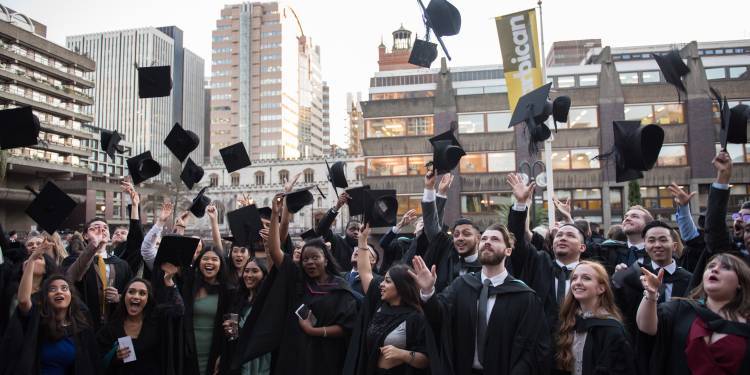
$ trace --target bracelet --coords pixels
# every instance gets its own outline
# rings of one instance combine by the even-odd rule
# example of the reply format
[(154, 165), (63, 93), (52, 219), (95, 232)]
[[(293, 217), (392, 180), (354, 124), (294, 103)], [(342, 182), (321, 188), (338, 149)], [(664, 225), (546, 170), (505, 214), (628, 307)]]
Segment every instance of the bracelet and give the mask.
[(643, 294), (643, 298), (649, 301), (658, 302), (658, 300), (660, 296), (659, 292), (656, 292), (656, 296), (654, 298), (650, 298), (648, 294), (648, 291), (644, 290)]
[(327, 331), (325, 326), (322, 327), (323, 331), (323, 336), (321, 337), (326, 338), (327, 336)]

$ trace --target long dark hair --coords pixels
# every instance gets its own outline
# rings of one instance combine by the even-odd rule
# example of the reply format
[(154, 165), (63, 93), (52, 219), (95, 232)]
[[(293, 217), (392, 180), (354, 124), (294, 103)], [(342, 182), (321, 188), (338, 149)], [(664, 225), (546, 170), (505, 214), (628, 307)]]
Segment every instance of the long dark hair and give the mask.
[[(305, 243), (300, 252), (300, 256), (304, 253), (306, 249), (310, 248), (314, 248), (320, 250), (323, 254), (327, 262), (325, 269), (326, 273), (332, 276), (339, 276), (341, 271), (340, 267), (330, 252), (321, 238), (315, 238)], [(302, 262), (300, 261), (299, 267), (302, 273), (306, 279), (310, 279), (307, 275), (302, 266)]]
[[(239, 284), (232, 307), (232, 311), (239, 311), (248, 303), (248, 299), (252, 292), (253, 298), (254, 299), (263, 283), (268, 275), (268, 270), (264, 261), (261, 259), (253, 257), (248, 259), (243, 265), (242, 268), (243, 274), (239, 281)], [(252, 291), (245, 286), (244, 279), (244, 270), (250, 262), (254, 262), (262, 272), (263, 276), (259, 284), (257, 285), (256, 290)]]
[(401, 300), (401, 304), (411, 307), (418, 311), (422, 312), (419, 293), (417, 286), (414, 280), (408, 272), (412, 268), (407, 265), (402, 263), (398, 263), (393, 265), (387, 272), (395, 287)]
[[(64, 276), (60, 274), (56, 274), (48, 277), (44, 282), (40, 290), (40, 300), (39, 304), (40, 312), (40, 321), (42, 336), (51, 341), (56, 341), (71, 333), (75, 334), (85, 329), (90, 327), (90, 323), (86, 315), (81, 308), (82, 304), (81, 300), (74, 285)], [(66, 314), (71, 324), (71, 329), (66, 329), (61, 322), (56, 321), (56, 314), (49, 300), (48, 294), (52, 281), (61, 280), (66, 281), (71, 295), (71, 299)]]
[(194, 261), (193, 266), (195, 274), (195, 278), (193, 294), (194, 294), (202, 287), (209, 287), (210, 285), (206, 283), (200, 269), (200, 262), (203, 256), (208, 252), (214, 252), (218, 257), (220, 264), (216, 279), (218, 285), (222, 287), (227, 287), (228, 279), (227, 263), (224, 256), (212, 246), (205, 246)]
[[(152, 286), (150, 282), (140, 277), (135, 277), (127, 283), (124, 289), (124, 294), (126, 294), (131, 285), (136, 282), (142, 282), (146, 287), (148, 296), (146, 305), (144, 306), (143, 313), (144, 318), (148, 317), (156, 306), (156, 302)], [(115, 309), (111, 318), (111, 321), (115, 321), (121, 323), (128, 315), (125, 303), (125, 295), (123, 295), (120, 301)]]

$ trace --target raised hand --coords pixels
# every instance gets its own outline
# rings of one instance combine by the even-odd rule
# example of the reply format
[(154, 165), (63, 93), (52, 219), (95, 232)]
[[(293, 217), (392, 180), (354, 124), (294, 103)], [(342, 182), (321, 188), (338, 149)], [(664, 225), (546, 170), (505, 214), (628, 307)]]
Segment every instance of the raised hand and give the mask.
[(206, 210), (205, 210), (209, 217), (212, 221), (218, 219), (217, 213), (217, 209), (214, 203), (212, 201), (206, 208)]
[(688, 193), (680, 187), (673, 181), (668, 187), (669, 190), (673, 197), (675, 203), (680, 206), (684, 206), (690, 203), (690, 199), (697, 193), (695, 192)]
[(351, 196), (347, 193), (346, 192), (342, 192), (339, 196), (337, 202), (335, 206), (337, 211), (351, 200)]
[(511, 173), (507, 175), (506, 180), (511, 187), (514, 196), (517, 202), (527, 202), (531, 196), (537, 183), (533, 182), (532, 181), (529, 185), (525, 185), (521, 176), (517, 173)]
[(240, 207), (244, 207), (249, 206), (254, 204), (254, 200), (251, 198), (250, 198), (243, 193), (242, 197), (240, 198), (238, 198), (238, 202), (240, 206)]
[(289, 192), (291, 192), (294, 186), (302, 174), (302, 172), (298, 172), (298, 173), (294, 175), (292, 179), (288, 181), (284, 184), (284, 191), (288, 193)]
[(439, 183), (438, 188), (438, 194), (442, 195), (446, 195), (452, 184), (454, 177), (451, 173), (445, 173), (447, 174), (443, 175)]
[(572, 221), (571, 211), (571, 207), (570, 198), (566, 198), (564, 202), (559, 200), (557, 197), (553, 197), (553, 202), (557, 210), (564, 216)]
[(162, 203), (161, 209), (159, 213), (158, 220), (162, 225), (168, 221), (172, 214), (173, 213), (174, 205), (171, 201), (167, 200)]
[(434, 264), (430, 270), (426, 265), (421, 256), (416, 256), (412, 259), (414, 271), (408, 270), (409, 274), (415, 281), (417, 285), (424, 294), (428, 294), (432, 292), (437, 279), (435, 266)]
[(435, 188), (435, 184), (436, 176), (434, 171), (430, 170), (426, 173), (426, 174), (424, 178), (424, 185), (425, 189), (430, 190), (434, 190)]
[(279, 213), (282, 211), (282, 206), (283, 208), (285, 198), (285, 194), (283, 193), (277, 193), (273, 198), (271, 203), (272, 213), (274, 213), (275, 214), (271, 216), (277, 219)]
[(662, 267), (659, 271), (658, 275), (655, 275), (643, 267), (641, 267), (641, 274), (640, 279), (643, 287), (649, 294), (653, 295), (657, 294), (662, 283), (664, 276), (664, 270)]
[(732, 161), (730, 155), (725, 151), (720, 151), (714, 158), (712, 162), (717, 171), (717, 182), (724, 184), (728, 184), (730, 180), (732, 172)]
[(371, 227), (370, 229), (369, 224), (366, 224), (360, 227), (360, 234), (358, 238), (358, 247), (361, 249), (367, 249), (367, 241), (371, 232)]
[(401, 229), (402, 228), (411, 224), (415, 221), (417, 220), (418, 216), (415, 209), (411, 209), (404, 214), (401, 219), (397, 224), (397, 228)]

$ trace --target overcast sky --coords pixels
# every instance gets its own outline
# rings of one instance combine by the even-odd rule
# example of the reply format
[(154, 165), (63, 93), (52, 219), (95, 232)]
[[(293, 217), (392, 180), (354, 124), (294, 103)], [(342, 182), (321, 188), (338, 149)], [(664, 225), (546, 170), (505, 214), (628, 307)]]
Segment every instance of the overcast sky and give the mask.
[[(674, 0), (548, 0), (543, 2), (545, 46), (548, 50), (553, 41), (592, 38), (601, 38), (604, 45), (619, 46), (742, 39), (750, 39), (749, 0), (680, 1)], [(370, 76), (377, 70), (377, 47), (382, 36), (390, 49), (392, 37), (390, 33), (402, 24), (420, 36), (424, 34), (418, 2), (411, 0), (287, 0), (300, 17), (303, 29), (321, 47), (323, 76), (331, 88), (331, 117), (333, 143), (344, 144), (345, 105), (346, 93), (360, 91), (366, 99)], [(233, 2), (210, 0), (130, 0), (124, 1), (96, 0), (0, 0), (4, 4), (47, 25), (49, 39), (64, 46), (66, 36), (80, 34), (152, 26), (176, 25), (184, 31), (184, 45), (204, 58), (208, 75), (211, 67), (211, 34), (222, 7)], [(444, 39), (453, 59), (449, 66), (499, 64), (501, 60), (494, 21), (495, 16), (536, 7), (537, 0), (452, 0), (463, 16), (461, 34)]]

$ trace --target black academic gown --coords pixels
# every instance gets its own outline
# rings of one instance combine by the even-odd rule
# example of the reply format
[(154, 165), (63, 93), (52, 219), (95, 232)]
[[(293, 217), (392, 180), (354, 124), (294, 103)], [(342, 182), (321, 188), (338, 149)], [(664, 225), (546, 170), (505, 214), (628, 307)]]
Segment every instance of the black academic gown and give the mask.
[[(8, 325), (0, 352), (0, 374), (6, 375), (27, 374), (40, 374), (40, 355), (43, 339), (40, 312), (35, 302), (31, 309), (26, 315), (17, 308)], [(101, 374), (96, 338), (93, 330), (89, 327), (80, 330), (71, 336), (75, 346), (76, 354), (72, 373), (78, 375), (86, 375)]]
[[(614, 319), (589, 318), (587, 319), (577, 318), (575, 329), (580, 332), (586, 331), (587, 335), (583, 350), (582, 367), (582, 375), (603, 375), (607, 374), (622, 375), (633, 375), (637, 374), (634, 355), (628, 336), (622, 324)], [(570, 374), (570, 371), (554, 370), (554, 375)]]
[[(551, 347), (550, 332), (545, 320), (542, 306), (534, 291), (525, 284), (509, 275), (501, 286), (492, 310), (487, 328), (484, 362), (484, 374), (543, 374), (549, 371)], [(424, 305), (424, 312), (433, 329), (441, 331), (441, 353), (450, 353), (450, 358), (444, 359), (454, 374), (470, 374), (473, 366), (476, 340), (477, 304), (482, 286), (479, 273), (471, 273), (459, 277), (440, 293), (433, 296)]]
[(142, 327), (138, 338), (133, 339), (136, 361), (124, 363), (117, 359), (114, 351), (118, 344), (118, 338), (126, 336), (124, 329), (124, 322), (122, 318), (113, 319), (101, 328), (97, 335), (97, 340), (99, 347), (100, 358), (104, 358), (105, 374), (112, 375), (177, 374), (170, 348), (175, 338), (170, 328), (174, 323), (174, 319), (184, 316), (184, 307), (179, 291), (175, 288), (164, 288), (165, 300), (144, 318)]
[(135, 220), (131, 219), (129, 223), (129, 229), (127, 238), (125, 242), (119, 244), (112, 252), (119, 258), (127, 262), (131, 270), (132, 275), (142, 274), (144, 279), (150, 279), (150, 272), (147, 267), (144, 267), (143, 258), (141, 254), (141, 246), (144, 239), (143, 227), (139, 220)]
[[(350, 333), (356, 322), (357, 300), (345, 280), (337, 276), (333, 276), (333, 284), (323, 290), (316, 286), (308, 285), (302, 272), (289, 256), (285, 255), (284, 260), (277, 273), (272, 269), (267, 281), (272, 284), (266, 297), (257, 301), (241, 332), (239, 346), (242, 351), (242, 356), (235, 356), (232, 367), (236, 369), (243, 363), (269, 352), (274, 352), (272, 366), (274, 374), (338, 374), (342, 371)], [(317, 326), (339, 325), (344, 329), (345, 337), (314, 337), (304, 334), (299, 326), (298, 319), (294, 312), (302, 303), (306, 304), (317, 319)]]
[[(406, 320), (406, 350), (418, 352), (426, 355), (435, 365), (439, 364), (438, 359), (438, 350), (432, 331), (423, 314), (411, 307), (402, 306), (392, 307), (381, 302), (379, 286), (384, 277), (376, 276), (371, 282), (360, 310), (347, 353), (343, 375), (371, 375), (376, 373), (377, 363), (380, 356), (379, 348), (383, 346), (384, 339), (391, 331)], [(431, 374), (429, 369), (417, 369), (405, 364), (390, 370), (394, 374)], [(379, 327), (384, 327), (380, 333), (373, 336), (368, 329), (374, 320)]]
[(442, 230), (436, 236), (428, 245), (424, 258), (425, 263), (429, 269), (433, 265), (437, 265), (437, 280), (435, 286), (436, 292), (440, 292), (449, 285), (455, 279), (460, 276), (461, 268), (465, 269), (467, 273), (481, 271), (481, 265), (478, 260), (464, 263), (453, 245), (453, 238)]
[(713, 331), (716, 332), (737, 334), (746, 338), (747, 347), (743, 362), (737, 374), (750, 374), (750, 324), (728, 322), (698, 302), (689, 300), (675, 300), (660, 304), (657, 311), (658, 321), (657, 333), (655, 337), (640, 333), (638, 341), (645, 339), (653, 342), (653, 350), (648, 365), (649, 373), (655, 375), (687, 375), (691, 373), (688, 364), (685, 352), (688, 337), (691, 326), (697, 315), (701, 316), (709, 327), (714, 327)]

